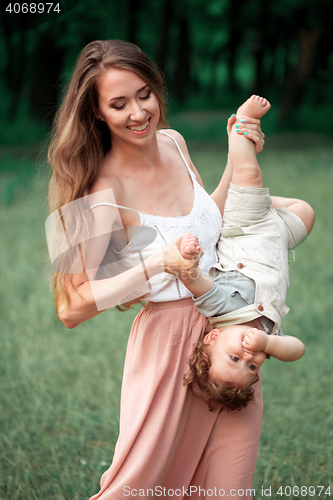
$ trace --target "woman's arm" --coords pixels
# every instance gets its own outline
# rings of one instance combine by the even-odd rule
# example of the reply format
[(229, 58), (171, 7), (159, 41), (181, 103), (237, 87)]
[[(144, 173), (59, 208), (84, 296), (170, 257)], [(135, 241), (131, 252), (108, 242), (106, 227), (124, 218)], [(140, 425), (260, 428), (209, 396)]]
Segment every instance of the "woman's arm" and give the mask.
[(67, 328), (73, 328), (99, 314), (104, 310), (118, 304), (129, 295), (146, 283), (147, 279), (163, 272), (178, 276), (183, 272), (192, 270), (198, 266), (199, 260), (195, 261), (191, 261), (183, 258), (179, 252), (179, 248), (183, 235), (179, 235), (163, 248), (161, 252), (145, 259), (145, 267), (138, 265), (111, 278), (106, 278), (101, 280), (89, 279), (87, 273), (73, 275), (73, 281), (75, 288), (68, 286), (67, 290), (69, 297), (69, 305), (63, 311), (59, 312), (59, 317)]
[(228, 155), (227, 164), (221, 179), (216, 189), (211, 195), (211, 197), (214, 201), (218, 207), (223, 217), (224, 208), (227, 197), (230, 184), (232, 177), (232, 166)]
[[(51, 239), (59, 240), (59, 246), (64, 237), (67, 241), (69, 246), (78, 247), (80, 251), (82, 272), (73, 270), (65, 284), (68, 297), (60, 300), (57, 305), (57, 314), (66, 327), (72, 328), (93, 317), (108, 308), (125, 301), (127, 297), (145, 284), (148, 278), (164, 271), (164, 266), (162, 254), (145, 260), (145, 268), (140, 264), (136, 266), (129, 264), (125, 266), (126, 272), (121, 267), (124, 262), (123, 260), (111, 262), (112, 272), (107, 279), (96, 279), (96, 274), (102, 264), (111, 240), (114, 248), (118, 251), (128, 243), (127, 232), (124, 228), (112, 189), (107, 185), (100, 183), (95, 185), (89, 196), (78, 200), (61, 208), (62, 225), (58, 224), (58, 231), (54, 231), (50, 228)], [(60, 272), (69, 273), (71, 261), (66, 262), (62, 259)], [(51, 248), (57, 246), (51, 242)]]
[[(114, 277), (100, 280), (89, 280), (86, 273), (73, 275), (73, 283), (75, 288), (68, 286), (67, 290), (69, 297), (69, 304), (63, 311), (58, 314), (60, 319), (66, 327), (71, 329), (88, 320), (96, 316), (106, 309), (120, 303), (127, 296), (146, 283), (146, 273), (142, 266), (138, 265)], [(146, 272), (150, 278), (155, 275), (165, 271), (162, 253), (145, 259)]]

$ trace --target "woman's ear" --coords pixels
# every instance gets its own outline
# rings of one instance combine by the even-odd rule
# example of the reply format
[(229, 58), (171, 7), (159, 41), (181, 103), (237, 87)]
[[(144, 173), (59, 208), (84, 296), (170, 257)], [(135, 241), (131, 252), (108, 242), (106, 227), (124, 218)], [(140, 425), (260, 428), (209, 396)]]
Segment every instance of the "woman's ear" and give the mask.
[(206, 345), (210, 345), (212, 341), (216, 340), (220, 332), (217, 328), (216, 328), (207, 333), (206, 336), (204, 338), (204, 342)]
[(93, 114), (97, 120), (102, 121), (104, 121), (102, 117), (99, 112), (99, 110), (97, 106), (93, 105), (92, 110)]

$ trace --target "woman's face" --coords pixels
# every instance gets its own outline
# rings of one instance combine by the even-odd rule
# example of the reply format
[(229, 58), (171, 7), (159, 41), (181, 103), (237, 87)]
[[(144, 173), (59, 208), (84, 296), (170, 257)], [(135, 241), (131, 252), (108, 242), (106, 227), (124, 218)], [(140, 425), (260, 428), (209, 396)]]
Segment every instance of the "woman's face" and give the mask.
[(160, 116), (160, 110), (158, 101), (152, 90), (140, 76), (133, 72), (128, 70), (112, 68), (107, 71), (100, 79), (98, 83), (98, 104), (100, 117), (107, 125), (111, 134), (113, 146), (117, 145), (132, 143), (136, 145), (144, 145), (154, 136)]

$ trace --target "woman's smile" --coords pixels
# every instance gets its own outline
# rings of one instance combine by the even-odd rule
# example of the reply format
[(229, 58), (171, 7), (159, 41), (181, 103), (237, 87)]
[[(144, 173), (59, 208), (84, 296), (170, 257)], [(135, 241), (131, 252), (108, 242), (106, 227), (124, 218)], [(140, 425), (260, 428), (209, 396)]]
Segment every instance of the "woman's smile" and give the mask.
[(150, 118), (142, 125), (136, 125), (126, 127), (128, 128), (133, 132), (140, 135), (146, 133), (150, 128), (151, 118)]

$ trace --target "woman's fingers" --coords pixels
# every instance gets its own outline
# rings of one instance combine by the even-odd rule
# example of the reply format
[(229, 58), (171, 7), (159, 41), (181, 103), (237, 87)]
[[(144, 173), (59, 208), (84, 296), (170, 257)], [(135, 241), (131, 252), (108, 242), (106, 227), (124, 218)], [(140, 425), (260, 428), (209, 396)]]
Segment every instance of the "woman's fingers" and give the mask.
[(253, 141), (255, 145), (256, 151), (257, 154), (263, 150), (263, 147), (265, 143), (265, 135), (258, 124), (248, 123), (244, 123), (239, 126), (237, 126), (237, 132), (241, 135), (243, 135), (248, 139)]
[(260, 128), (260, 119), (250, 118), (252, 117), (238, 116), (236, 114), (236, 120), (241, 124), (254, 125), (258, 125)]
[(246, 136), (248, 139), (253, 141), (255, 145), (256, 153), (257, 154), (263, 150), (263, 145), (264, 147), (265, 142), (263, 137), (252, 133), (247, 133)]
[(235, 114), (232, 114), (229, 118), (227, 124), (227, 130), (228, 136), (231, 131), (233, 125), (235, 124), (236, 120), (237, 119)]
[(228, 135), (233, 127), (237, 120), (237, 132), (250, 140), (254, 142), (257, 154), (263, 150), (265, 136), (262, 131), (260, 127), (260, 120), (253, 118), (240, 116), (238, 117), (234, 113), (228, 120), (227, 129)]

